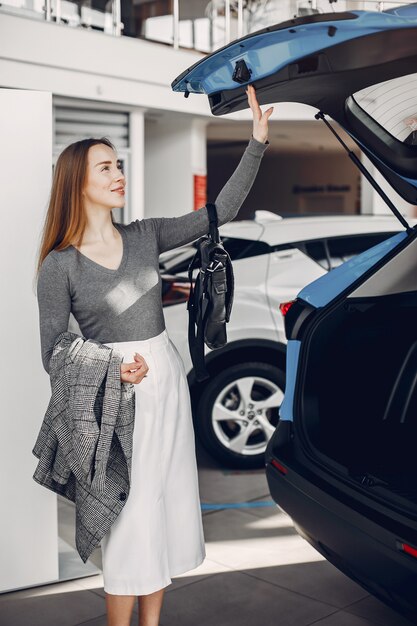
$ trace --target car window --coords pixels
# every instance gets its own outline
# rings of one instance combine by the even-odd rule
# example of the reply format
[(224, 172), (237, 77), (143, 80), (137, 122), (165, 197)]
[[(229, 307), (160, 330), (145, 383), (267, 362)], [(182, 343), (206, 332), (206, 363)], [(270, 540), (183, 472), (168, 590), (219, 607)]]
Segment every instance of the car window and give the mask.
[(395, 232), (385, 232), (383, 233), (375, 233), (363, 235), (357, 235), (344, 237), (330, 238), (327, 241), (331, 267), (334, 268), (358, 254), (376, 245), (395, 234)]
[(334, 237), (324, 239), (300, 242), (293, 244), (295, 246), (325, 269), (329, 271), (358, 254), (374, 246), (395, 234), (397, 231), (392, 232), (374, 233)]
[(330, 257), (328, 249), (326, 240), (316, 240), (312, 241), (302, 242), (296, 244), (297, 248), (301, 250), (305, 254), (315, 261), (327, 271), (331, 269)]
[[(222, 237), (222, 242), (224, 247), (230, 256), (232, 261), (270, 253), (271, 249), (267, 243), (260, 241), (255, 241), (241, 238), (229, 237)], [(171, 257), (168, 263), (160, 263), (161, 270), (169, 271), (170, 274), (174, 274), (187, 272), (190, 263), (196, 251), (195, 243), (183, 249), (178, 249), (178, 259), (176, 263), (175, 257)]]
[(255, 241), (238, 238), (227, 237), (223, 237), (222, 240), (224, 247), (230, 256), (232, 260), (242, 259), (263, 254), (267, 254), (271, 251), (270, 247), (267, 243), (260, 241)]
[(183, 270), (177, 268), (185, 267), (186, 270), (195, 253), (195, 249), (192, 245), (188, 245), (165, 252), (160, 255), (159, 262), (159, 269), (165, 273), (174, 274)]

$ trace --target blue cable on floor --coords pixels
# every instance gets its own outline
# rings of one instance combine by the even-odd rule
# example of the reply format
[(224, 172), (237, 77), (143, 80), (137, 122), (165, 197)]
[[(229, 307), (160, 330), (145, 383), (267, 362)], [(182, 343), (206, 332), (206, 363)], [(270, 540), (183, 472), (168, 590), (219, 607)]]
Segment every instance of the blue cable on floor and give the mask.
[(264, 501), (252, 502), (228, 503), (201, 503), (201, 510), (217, 510), (222, 509), (245, 508), (251, 508), (271, 506), (278, 506), (273, 500), (268, 500)]

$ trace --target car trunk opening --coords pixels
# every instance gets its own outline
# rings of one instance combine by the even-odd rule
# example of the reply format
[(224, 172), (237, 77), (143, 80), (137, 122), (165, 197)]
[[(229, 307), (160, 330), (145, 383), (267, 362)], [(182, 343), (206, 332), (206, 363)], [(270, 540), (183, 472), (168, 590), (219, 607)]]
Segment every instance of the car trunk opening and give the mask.
[(417, 429), (417, 292), (344, 301), (316, 330), (311, 339), (305, 374), (305, 385), (301, 410), (302, 424), (311, 444), (321, 453), (345, 468), (352, 478), (375, 490), (383, 488), (417, 505), (417, 457), (415, 450)]

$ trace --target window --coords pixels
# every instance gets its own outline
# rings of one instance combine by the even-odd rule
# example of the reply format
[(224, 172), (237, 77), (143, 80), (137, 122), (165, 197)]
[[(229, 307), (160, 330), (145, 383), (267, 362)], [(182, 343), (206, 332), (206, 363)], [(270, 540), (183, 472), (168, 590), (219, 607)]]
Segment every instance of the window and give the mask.
[(317, 240), (313, 241), (309, 241), (296, 244), (301, 251), (320, 265), (328, 272), (331, 268), (330, 258), (329, 254), (326, 240)]
[[(232, 261), (251, 257), (269, 253), (271, 250), (270, 246), (265, 242), (248, 240), (239, 238), (227, 237), (222, 237), (223, 246), (230, 256)], [(160, 263), (160, 269), (171, 274), (176, 274), (189, 271), (187, 270), (196, 250), (195, 243), (178, 249), (175, 253), (170, 255), (169, 259), (164, 256)]]
[(267, 243), (259, 241), (255, 241), (237, 238), (227, 237), (223, 237), (222, 241), (225, 248), (232, 260), (242, 259), (269, 253), (271, 251), (270, 247)]
[(417, 74), (411, 74), (386, 81), (366, 88), (354, 94), (353, 97), (357, 104), (383, 128), (399, 141), (411, 145), (417, 145)]
[(345, 237), (332, 238), (327, 241), (331, 265), (332, 269), (360, 253), (380, 243), (395, 234), (395, 232), (387, 232), (385, 233), (377, 233), (362, 235), (357, 235)]
[(395, 232), (372, 233), (357, 235), (341, 236), (319, 240), (307, 241), (293, 244), (300, 250), (328, 271), (340, 265), (344, 262), (396, 234), (396, 230)]

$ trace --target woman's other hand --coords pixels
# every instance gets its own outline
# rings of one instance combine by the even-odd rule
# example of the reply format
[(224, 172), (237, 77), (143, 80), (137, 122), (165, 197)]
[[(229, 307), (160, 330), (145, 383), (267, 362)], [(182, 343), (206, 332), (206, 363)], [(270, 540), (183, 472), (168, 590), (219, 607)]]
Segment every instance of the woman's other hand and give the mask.
[(246, 91), (248, 98), (248, 102), (253, 114), (253, 138), (262, 143), (266, 143), (268, 136), (268, 120), (274, 109), (272, 106), (263, 113), (257, 101), (255, 89), (252, 85), (248, 85)]
[(121, 363), (121, 373), (120, 377), (122, 382), (137, 384), (140, 383), (147, 374), (149, 369), (145, 360), (142, 356), (135, 352), (134, 358), (134, 362), (128, 363)]

